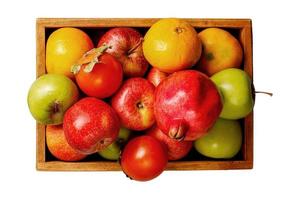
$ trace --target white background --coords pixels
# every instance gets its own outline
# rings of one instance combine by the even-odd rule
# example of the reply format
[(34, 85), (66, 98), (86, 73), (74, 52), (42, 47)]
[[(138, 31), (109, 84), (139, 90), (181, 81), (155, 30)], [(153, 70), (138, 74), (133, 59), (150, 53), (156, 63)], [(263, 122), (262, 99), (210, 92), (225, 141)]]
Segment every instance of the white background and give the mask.
[[(299, 153), (300, 133), (299, 128), (300, 96), (299, 62), (300, 54), (299, 8), (294, 1), (245, 1), (215, 1), (211, 0), (201, 1), (157, 1), (128, 0), (118, 1), (114, 0), (76, 1), (51, 0), (45, 1), (1, 1), (0, 6), (0, 113), (0, 199), (99, 199), (222, 199), (299, 199), (299, 184), (300, 174)], [(35, 21), (36, 17), (176, 17), (199, 18), (252, 18), (253, 22), (254, 56), (254, 81), (257, 89), (274, 92), (273, 98), (262, 95), (257, 96), (255, 108), (255, 161), (253, 170), (219, 171), (187, 171), (165, 172), (155, 180), (145, 183), (130, 181), (120, 172), (36, 172), (35, 167), (35, 123), (29, 113), (26, 102), (26, 97), (30, 84), (35, 80)]]

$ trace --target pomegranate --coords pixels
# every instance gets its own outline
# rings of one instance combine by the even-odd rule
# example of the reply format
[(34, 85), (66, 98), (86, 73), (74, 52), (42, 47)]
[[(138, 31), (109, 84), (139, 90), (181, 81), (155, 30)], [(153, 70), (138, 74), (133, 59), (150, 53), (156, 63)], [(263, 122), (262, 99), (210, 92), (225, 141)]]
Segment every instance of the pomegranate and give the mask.
[(187, 141), (192, 141), (204, 135), (217, 119), (222, 109), (222, 104), (221, 97), (214, 83), (204, 74), (198, 71), (192, 70), (185, 70), (176, 72), (166, 78), (156, 89), (155, 95), (154, 112), (158, 127), (166, 134), (170, 137), (179, 140), (183, 139)]
[(120, 122), (116, 113), (108, 104), (101, 100), (97, 99), (93, 97), (85, 97), (76, 103), (71, 107), (67, 111), (64, 116), (63, 128), (67, 142), (76, 150), (80, 152), (85, 154), (89, 154), (94, 153), (105, 148), (116, 140), (117, 138), (120, 127)]
[(155, 126), (148, 130), (146, 134), (153, 137), (157, 139), (166, 145), (168, 150), (168, 160), (178, 160), (182, 158), (188, 154), (191, 149), (193, 145), (193, 142), (191, 141), (179, 141), (171, 138), (166, 135), (155, 125)]

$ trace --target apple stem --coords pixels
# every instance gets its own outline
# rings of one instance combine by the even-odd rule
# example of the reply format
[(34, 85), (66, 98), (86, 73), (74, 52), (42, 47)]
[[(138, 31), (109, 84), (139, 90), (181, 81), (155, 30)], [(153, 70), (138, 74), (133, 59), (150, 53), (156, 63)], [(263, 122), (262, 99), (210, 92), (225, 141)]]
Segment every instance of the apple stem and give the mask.
[(138, 109), (139, 109), (143, 108), (143, 104), (140, 102), (139, 101), (136, 105)]
[(129, 55), (135, 50), (139, 47), (143, 40), (143, 38), (140, 38), (139, 42), (128, 51), (127, 54)]
[(259, 93), (269, 95), (269, 96), (273, 96), (273, 93), (262, 91), (255, 91), (255, 93)]

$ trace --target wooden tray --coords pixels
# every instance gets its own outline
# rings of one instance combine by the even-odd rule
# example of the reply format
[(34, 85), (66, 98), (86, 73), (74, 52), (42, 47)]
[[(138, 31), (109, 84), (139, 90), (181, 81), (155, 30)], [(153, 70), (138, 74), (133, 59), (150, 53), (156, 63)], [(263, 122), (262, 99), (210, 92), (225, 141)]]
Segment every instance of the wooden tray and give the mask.
[[(45, 66), (45, 49), (47, 38), (51, 32), (57, 28), (64, 27), (77, 27), (83, 29), (90, 35), (92, 39), (97, 37), (98, 32), (104, 31), (112, 27), (133, 27), (138, 29), (141, 33), (145, 33), (148, 28), (159, 19), (109, 19), (77, 18), (73, 19), (61, 18), (39, 18), (36, 22), (36, 78), (46, 73)], [(213, 170), (236, 169), (249, 169), (253, 168), (253, 113), (250, 113), (242, 122), (244, 130), (243, 139), (243, 143), (241, 151), (237, 156), (230, 160), (210, 159), (204, 157), (192, 151), (184, 160), (168, 162), (167, 170)], [(36, 166), (37, 170), (68, 171), (111, 171), (122, 170), (117, 162), (101, 160), (100, 156), (95, 155), (91, 156), (84, 160), (79, 162), (66, 162), (55, 160), (47, 150), (45, 138), (45, 126), (37, 123), (36, 138), (37, 145), (36, 152)], [(229, 31), (238, 38), (243, 48), (244, 52), (243, 69), (253, 78), (252, 53), (252, 28), (250, 19), (185, 19), (199, 31), (204, 28), (211, 27), (218, 27), (223, 28)]]

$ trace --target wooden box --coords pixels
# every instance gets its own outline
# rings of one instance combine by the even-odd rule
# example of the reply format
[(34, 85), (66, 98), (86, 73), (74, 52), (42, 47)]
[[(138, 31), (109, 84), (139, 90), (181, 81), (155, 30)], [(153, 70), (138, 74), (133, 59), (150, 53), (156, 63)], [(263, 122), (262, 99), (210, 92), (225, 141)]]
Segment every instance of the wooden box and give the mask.
[[(151, 25), (159, 19), (75, 19), (53, 18), (42, 18), (37, 20), (36, 25), (36, 76), (38, 77), (45, 73), (45, 49), (47, 38), (51, 32), (57, 28), (64, 27), (77, 27), (82, 29), (88, 33), (92, 39), (97, 40), (97, 35), (102, 32), (112, 27), (132, 27), (137, 28), (143, 35)], [(204, 157), (193, 150), (185, 159), (178, 161), (173, 161), (168, 163), (167, 170), (213, 170), (236, 169), (251, 169), (253, 166), (253, 112), (242, 121), (244, 131), (242, 148), (239, 154), (230, 160), (210, 159)], [(37, 123), (37, 130), (36, 137), (37, 141), (36, 158), (36, 166), (37, 170), (70, 171), (94, 171), (117, 170), (121, 170), (118, 162), (102, 160), (99, 155), (92, 155), (80, 162), (65, 162), (56, 160), (48, 151), (45, 140), (45, 126)], [(250, 19), (185, 19), (196, 28), (198, 32), (204, 28), (211, 27), (218, 27), (223, 28), (229, 31), (238, 38), (243, 48), (244, 53), (243, 68), (252, 78), (253, 74), (252, 59), (252, 28)]]

